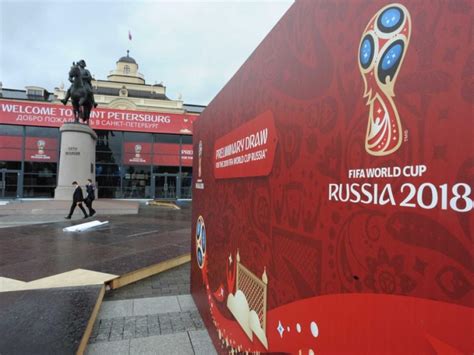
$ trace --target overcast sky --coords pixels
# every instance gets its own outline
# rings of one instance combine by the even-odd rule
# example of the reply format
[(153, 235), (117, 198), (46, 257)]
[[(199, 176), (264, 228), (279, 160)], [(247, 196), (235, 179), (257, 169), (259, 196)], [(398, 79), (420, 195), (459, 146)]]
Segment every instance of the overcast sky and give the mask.
[[(130, 49), (130, 55), (139, 63), (139, 69), (148, 84), (162, 81), (167, 88), (167, 96), (175, 100), (180, 92), (185, 103), (207, 105), (243, 63), (293, 3), (293, 0), (229, 1), (200, 1), (196, 0), (178, 1), (42, 1), (0, 0), (0, 79), (4, 88), (23, 89), (28, 85), (41, 86), (51, 91), (62, 83), (67, 84), (67, 74), (72, 61), (85, 59), (89, 69), (96, 79), (105, 79), (110, 70), (115, 69), (115, 62)], [(128, 38), (129, 29), (132, 35), (132, 42)]]

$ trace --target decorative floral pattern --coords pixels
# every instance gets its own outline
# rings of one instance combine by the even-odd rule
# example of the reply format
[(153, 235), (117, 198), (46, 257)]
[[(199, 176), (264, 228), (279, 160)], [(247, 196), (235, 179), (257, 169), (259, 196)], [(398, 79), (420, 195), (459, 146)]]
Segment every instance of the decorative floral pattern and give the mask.
[(385, 248), (380, 248), (378, 252), (377, 258), (367, 257), (367, 266), (369, 272), (364, 281), (366, 286), (367, 287), (377, 293), (395, 294), (393, 293), (404, 294), (410, 293), (415, 288), (416, 284), (408, 275), (403, 273), (404, 269), (404, 257), (401, 255), (396, 255), (390, 259)]

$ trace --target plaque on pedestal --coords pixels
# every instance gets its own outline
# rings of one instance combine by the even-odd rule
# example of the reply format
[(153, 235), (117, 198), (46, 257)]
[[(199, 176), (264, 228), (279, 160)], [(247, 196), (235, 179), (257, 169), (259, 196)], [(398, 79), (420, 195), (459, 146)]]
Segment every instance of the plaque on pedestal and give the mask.
[(67, 123), (60, 128), (61, 138), (61, 144), (58, 175), (58, 184), (55, 193), (55, 199), (60, 200), (71, 200), (74, 189), (72, 185), (72, 181), (77, 181), (79, 185), (84, 186), (89, 178), (95, 182), (95, 159), (97, 134), (87, 125), (72, 123)]

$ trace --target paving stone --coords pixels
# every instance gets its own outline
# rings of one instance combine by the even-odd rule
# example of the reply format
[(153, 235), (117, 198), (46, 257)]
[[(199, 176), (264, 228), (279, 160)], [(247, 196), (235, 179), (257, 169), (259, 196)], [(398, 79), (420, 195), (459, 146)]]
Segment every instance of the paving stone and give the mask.
[(194, 320), (194, 324), (197, 329), (204, 328), (204, 324), (202, 320)]
[(122, 339), (130, 339), (135, 338), (135, 332), (124, 331), (123, 336), (122, 334)]
[(146, 326), (144, 327), (137, 327), (136, 330), (135, 336), (138, 337), (147, 337), (149, 335), (148, 332), (148, 327)]
[(154, 336), (143, 338), (132, 339), (130, 342), (130, 354), (132, 355), (136, 354), (145, 355), (151, 354), (166, 355), (181, 355), (194, 354), (194, 352), (189, 338), (187, 333), (176, 333), (178, 334), (173, 334)]
[(95, 339), (96, 342), (105, 342), (109, 340), (110, 332), (111, 331), (100, 331), (96, 338)]
[(187, 294), (189, 295), (179, 295), (177, 296), (181, 311), (192, 311), (197, 310), (197, 308), (191, 295)]
[(119, 317), (121, 318), (116, 318), (112, 319), (112, 330), (118, 330), (118, 329), (123, 331), (123, 329), (125, 322), (125, 318), (123, 317)]
[(148, 332), (150, 336), (155, 335), (160, 335), (161, 333), (160, 327), (157, 323), (156, 325), (152, 325), (148, 327)]
[(208, 334), (207, 330), (198, 330), (194, 331), (190, 331), (188, 332), (194, 351), (195, 355), (212, 355), (217, 353), (211, 339)]
[(91, 338), (95, 338), (98, 334), (99, 332), (100, 322), (96, 322), (94, 325), (93, 329), (91, 333)]
[(171, 328), (161, 328), (161, 334), (163, 335), (170, 334), (174, 333), (173, 329)]
[(135, 315), (143, 315), (161, 313), (175, 312), (179, 312), (180, 310), (179, 304), (177, 298), (174, 296), (167, 296), (162, 297), (147, 298), (137, 299), (134, 300), (133, 313)]
[(106, 354), (123, 355), (128, 355), (130, 347), (130, 340), (120, 340), (122, 341), (103, 342), (99, 343), (89, 344), (85, 352), (86, 355), (102, 355)]
[(133, 310), (133, 300), (118, 300), (116, 301), (107, 301), (102, 303), (100, 309), (98, 316), (98, 319), (106, 319), (122, 317), (132, 316)]
[(147, 315), (147, 321), (149, 325), (154, 324), (159, 324), (158, 314), (154, 314), (156, 315)]
[(136, 316), (135, 318), (135, 322), (137, 327), (143, 326), (147, 326), (148, 322), (147, 317), (146, 315), (142, 316)]
[[(190, 294), (189, 280), (190, 268), (189, 262), (188, 264), (169, 270), (163, 273), (124, 287), (118, 290), (109, 291), (106, 297), (109, 301), (103, 303), (117, 302), (114, 300), (128, 299), (132, 304), (132, 312), (125, 316), (102, 319), (104, 333), (108, 332), (109, 340), (90, 338), (90, 344), (104, 343), (117, 339), (121, 336), (124, 340), (134, 344), (130, 354), (141, 353), (185, 354), (194, 354), (189, 337), (185, 341), (185, 345), (176, 347), (177, 343), (173, 343), (171, 353), (166, 347), (170, 341), (184, 341), (182, 335), (204, 329), (204, 324)], [(216, 354), (206, 332), (194, 335), (196, 346), (197, 354)], [(154, 348), (151, 344), (159, 341), (165, 344), (164, 349)], [(150, 292), (157, 297), (147, 297)], [(120, 327), (124, 328), (120, 334)], [(100, 326), (97, 331), (99, 336)], [(143, 341), (144, 345), (140, 346)], [(147, 340), (151, 338), (155, 340)]]
[(135, 337), (135, 327), (136, 329), (135, 322), (135, 317), (131, 317), (133, 318), (126, 318), (125, 321), (123, 334), (123, 338), (126, 339), (130, 339)]
[(116, 333), (112, 332), (110, 335), (108, 340), (110, 341), (114, 341), (123, 340), (123, 333)]

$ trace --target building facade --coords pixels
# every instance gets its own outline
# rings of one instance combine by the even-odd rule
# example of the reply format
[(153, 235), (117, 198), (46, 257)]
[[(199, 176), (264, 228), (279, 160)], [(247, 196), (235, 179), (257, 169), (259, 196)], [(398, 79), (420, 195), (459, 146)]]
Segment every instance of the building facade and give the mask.
[[(117, 61), (115, 70), (111, 71), (106, 80), (93, 80), (92, 84), (96, 101), (99, 106), (92, 113), (90, 124), (98, 136), (95, 167), (99, 198), (170, 199), (191, 198), (192, 164), (192, 124), (203, 110), (205, 106), (184, 104), (180, 96), (176, 101), (167, 97), (166, 88), (162, 83), (151, 85), (146, 83), (143, 75), (138, 72), (138, 63), (128, 54)], [(59, 126), (73, 120), (71, 105), (63, 106), (60, 100), (65, 97), (67, 89), (62, 84), (51, 93), (42, 87), (29, 86), (22, 90), (0, 88), (0, 198), (52, 198), (56, 187), (60, 144)]]

